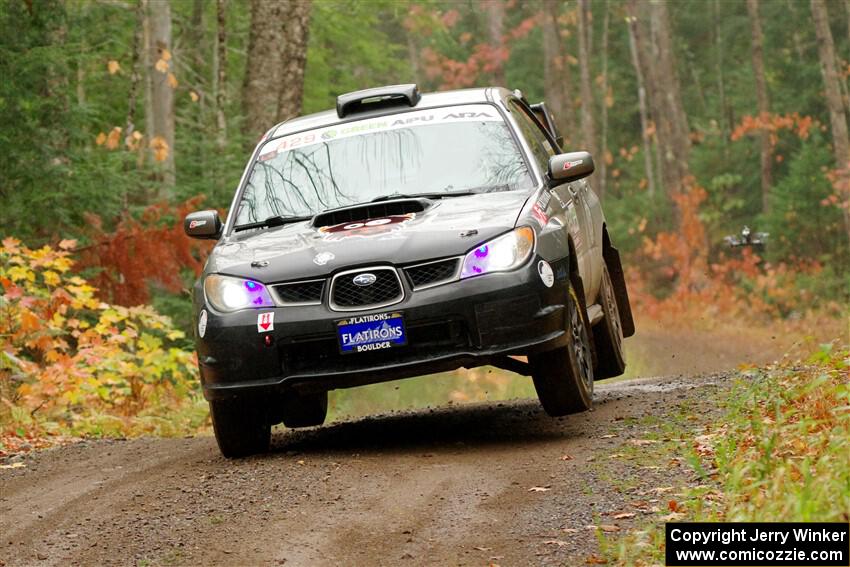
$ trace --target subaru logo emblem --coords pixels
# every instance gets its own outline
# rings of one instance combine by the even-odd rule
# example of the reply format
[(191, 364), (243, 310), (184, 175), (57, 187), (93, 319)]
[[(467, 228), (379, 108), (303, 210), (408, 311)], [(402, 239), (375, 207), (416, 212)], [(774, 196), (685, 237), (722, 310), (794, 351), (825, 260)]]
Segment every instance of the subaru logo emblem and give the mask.
[(377, 278), (374, 274), (370, 273), (363, 273), (358, 275), (353, 278), (353, 283), (358, 286), (365, 287), (374, 284)]

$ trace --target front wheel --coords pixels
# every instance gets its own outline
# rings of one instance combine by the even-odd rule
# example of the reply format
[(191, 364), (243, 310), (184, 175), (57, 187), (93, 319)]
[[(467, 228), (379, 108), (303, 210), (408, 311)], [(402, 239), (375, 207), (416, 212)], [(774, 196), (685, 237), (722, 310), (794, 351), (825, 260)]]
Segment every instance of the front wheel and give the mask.
[(237, 398), (209, 401), (210, 411), (215, 437), (222, 455), (228, 458), (235, 458), (248, 456), (253, 454), (266, 452), (269, 448), (271, 433), (271, 426), (267, 419), (266, 412), (261, 401)]
[(593, 384), (594, 379), (591, 347), (588, 332), (588, 325), (573, 287), (570, 283), (567, 305), (567, 345), (557, 349), (531, 356), (532, 377), (538, 397), (546, 413), (554, 417), (585, 411), (592, 407)]

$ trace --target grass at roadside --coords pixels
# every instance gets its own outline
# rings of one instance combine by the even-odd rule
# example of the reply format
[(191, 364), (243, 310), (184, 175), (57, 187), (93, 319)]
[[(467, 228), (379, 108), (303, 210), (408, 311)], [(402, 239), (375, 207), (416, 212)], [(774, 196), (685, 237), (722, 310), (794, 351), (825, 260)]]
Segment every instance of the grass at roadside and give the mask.
[(766, 368), (743, 370), (734, 386), (721, 403), (722, 412), (697, 429), (685, 427), (685, 420), (674, 419), (666, 426), (674, 433), (665, 437), (674, 441), (652, 445), (652, 459), (658, 462), (685, 461), (693, 471), (689, 487), (655, 516), (654, 521), (615, 540), (602, 538), (602, 556), (609, 563), (627, 565), (648, 565), (663, 564), (665, 521), (850, 521), (850, 355), (846, 346), (828, 345), (804, 361), (780, 363)]

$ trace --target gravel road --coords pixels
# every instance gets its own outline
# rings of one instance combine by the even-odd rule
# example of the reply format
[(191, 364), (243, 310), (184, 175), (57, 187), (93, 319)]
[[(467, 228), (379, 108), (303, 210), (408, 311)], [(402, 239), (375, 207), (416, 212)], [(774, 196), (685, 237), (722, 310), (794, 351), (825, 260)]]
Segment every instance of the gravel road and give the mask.
[[(28, 455), (17, 468), (0, 469), (0, 565), (205, 565), (562, 565), (584, 564), (598, 549), (599, 534), (587, 525), (605, 523), (656, 486), (676, 484), (687, 468), (642, 467), (607, 457), (623, 444), (644, 434), (641, 418), (680, 411), (684, 402), (711, 412), (716, 391), (727, 386), (730, 374), (653, 378), (597, 385), (594, 412), (553, 420), (542, 413), (536, 400), (469, 404), (381, 415), (298, 431), (275, 431), (272, 453), (234, 462), (220, 457), (212, 437), (89, 441)], [(615, 522), (621, 530), (642, 521), (639, 515)]]

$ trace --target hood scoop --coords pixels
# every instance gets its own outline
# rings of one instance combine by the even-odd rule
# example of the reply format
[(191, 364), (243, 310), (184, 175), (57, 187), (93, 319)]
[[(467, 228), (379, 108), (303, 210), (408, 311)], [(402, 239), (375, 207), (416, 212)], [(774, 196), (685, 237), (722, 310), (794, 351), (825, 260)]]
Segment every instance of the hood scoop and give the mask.
[(427, 199), (400, 199), (398, 200), (363, 204), (327, 211), (315, 216), (313, 220), (313, 226), (317, 228), (355, 222), (366, 221), (372, 219), (423, 212), (435, 203)]

